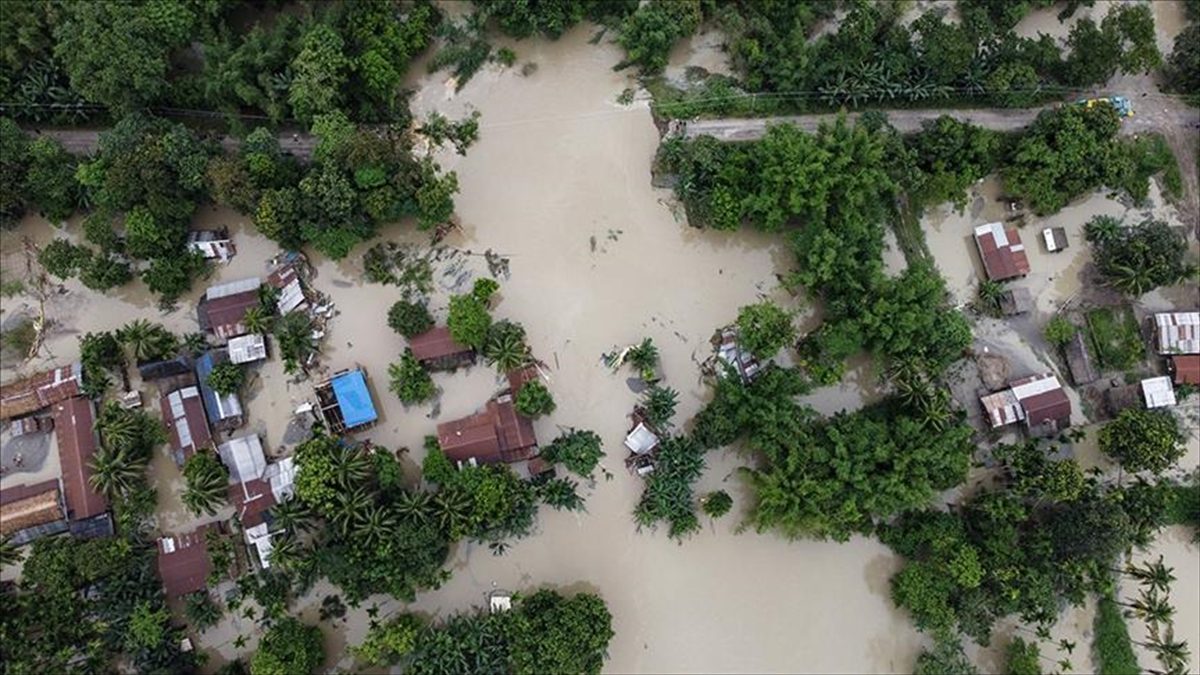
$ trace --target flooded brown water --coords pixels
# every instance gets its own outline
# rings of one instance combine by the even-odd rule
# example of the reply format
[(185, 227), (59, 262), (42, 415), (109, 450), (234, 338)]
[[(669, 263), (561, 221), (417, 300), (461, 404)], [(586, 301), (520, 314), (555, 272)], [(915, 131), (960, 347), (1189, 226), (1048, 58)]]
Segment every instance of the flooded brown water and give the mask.
[[(512, 44), (520, 61), (540, 64), (530, 77), (489, 65), (455, 96), (443, 73), (419, 78), (413, 106), (454, 116), (480, 109), (482, 137), (465, 158), (441, 152), (437, 158), (458, 174), (462, 192), (455, 201), (462, 228), (444, 243), (475, 254), (491, 249), (511, 258), (511, 279), (504, 281), (493, 314), (525, 324), (534, 353), (547, 363), (558, 409), (535, 424), (539, 438), (550, 439), (563, 427), (591, 428), (603, 437), (613, 478), (587, 489), (587, 511), (576, 515), (543, 509), (536, 534), (516, 543), (501, 557), (474, 545), (459, 546), (449, 564), (455, 576), (444, 588), (421, 594), (411, 607), (384, 597), (373, 598), (335, 627), (326, 629), (331, 667), (352, 667), (341, 648), (361, 641), (369, 623), (366, 608), (378, 601), (381, 617), (404, 609), (442, 615), (480, 605), (493, 586), (516, 590), (543, 585), (600, 592), (615, 616), (607, 672), (907, 672), (924, 640), (888, 598), (888, 580), (901, 561), (877, 541), (859, 538), (841, 545), (734, 532), (749, 495), (734, 470), (745, 461), (733, 454), (713, 453), (698, 492), (725, 488), (735, 497), (736, 511), (679, 546), (660, 532), (637, 532), (630, 515), (643, 486), (620, 467), (628, 414), (635, 401), (622, 372), (614, 375), (599, 363), (601, 352), (651, 336), (662, 351), (666, 383), (681, 392), (677, 421), (689, 419), (709, 396), (697, 372), (713, 330), (735, 317), (738, 307), (768, 295), (811, 319), (813, 310), (777, 288), (776, 274), (789, 270), (792, 257), (780, 240), (750, 232), (727, 234), (690, 229), (669, 192), (650, 187), (650, 165), (659, 140), (645, 103), (617, 106), (615, 97), (633, 81), (611, 69), (621, 56), (611, 45), (588, 46), (591, 28), (579, 28), (555, 43), (528, 41)], [(316, 285), (338, 309), (325, 344), (323, 363), (330, 371), (361, 364), (368, 372), (382, 420), (362, 437), (421, 458), (421, 439), (434, 430), (432, 404), (405, 409), (386, 389), (386, 368), (405, 344), (385, 326), (386, 311), (399, 292), (360, 281), (361, 249), (341, 263), (316, 259)], [(70, 282), (48, 309), (58, 323), (40, 363), (77, 358), (76, 336), (82, 331), (111, 329), (139, 316), (161, 321), (176, 332), (195, 330), (195, 292), (164, 316), (138, 288), (100, 296)], [(247, 397), (251, 428), (263, 434), (268, 448), (278, 446), (291, 409), (309, 395), (309, 384), (288, 384), (277, 362), (270, 362)], [(230, 265), (216, 269), (213, 281), (261, 275), (275, 245), (254, 233), (235, 213), (205, 207), (201, 223), (231, 225), (240, 252)], [(500, 387), (494, 371), (483, 365), (434, 379), (441, 390), (439, 419), (469, 414)], [(809, 397), (822, 413), (856, 408), (877, 397), (868, 361), (853, 364), (846, 383)], [(255, 641), (235, 649), (234, 635), (254, 636), (253, 620), (232, 616), (198, 640), (217, 657), (211, 663), (252, 653)], [(460, 270), (483, 273), (482, 257), (467, 255), (439, 268), (432, 305), (440, 320)], [(929, 233), (940, 266), (948, 259), (970, 260), (953, 223), (943, 221), (944, 241)], [(172, 496), (163, 496), (162, 528), (184, 527), (189, 521)], [(179, 485), (175, 467), (155, 459), (155, 482), (168, 490)], [(298, 611), (311, 620), (328, 588), (320, 587), (299, 603)], [(422, 241), (406, 224), (386, 228), (382, 238), (408, 242)], [(31, 218), (16, 234), (48, 240), (50, 227)], [(1078, 635), (1091, 624), (1068, 616), (1060, 625), (1065, 634)], [(5, 268), (15, 265), (14, 234), (4, 234)], [(942, 268), (956, 288), (967, 283), (966, 272)], [(1194, 599), (1195, 585), (1177, 595), (1179, 603)], [(1196, 562), (1195, 547), (1183, 550), (1182, 560)], [(902, 258), (890, 258), (889, 271), (902, 268)]]

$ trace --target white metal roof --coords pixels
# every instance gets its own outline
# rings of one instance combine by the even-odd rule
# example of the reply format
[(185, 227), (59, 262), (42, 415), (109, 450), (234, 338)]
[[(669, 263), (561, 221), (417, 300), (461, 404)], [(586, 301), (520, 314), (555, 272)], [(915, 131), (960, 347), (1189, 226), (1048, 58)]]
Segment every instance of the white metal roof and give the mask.
[(269, 560), (273, 550), (273, 546), (271, 534), (265, 522), (246, 529), (245, 532), (247, 542), (255, 547), (261, 564), (264, 569), (269, 569), (270, 565)]
[(269, 465), (265, 471), (265, 477), (269, 483), (276, 502), (280, 503), (291, 497), (294, 491), (294, 483), (296, 472), (294, 458), (290, 456)]
[(261, 280), (257, 277), (232, 281), (212, 286), (207, 289), (205, 296), (208, 300), (211, 300), (249, 291), (257, 290), (261, 285)]
[(624, 442), (625, 446), (633, 452), (637, 454), (643, 454), (651, 450), (659, 444), (659, 438), (643, 424), (639, 423), (635, 429), (629, 433)]
[(983, 396), (980, 401), (987, 414), (992, 427), (1005, 426), (1025, 419), (1025, 412), (1019, 401), (1011, 389)]
[(1171, 379), (1165, 376), (1141, 380), (1141, 387), (1146, 407), (1150, 409), (1177, 405), (1176, 398)]
[(1160, 313), (1155, 315), (1155, 320), (1157, 331), (1157, 346), (1160, 354), (1187, 354), (1200, 353), (1200, 312), (1190, 312)]
[(229, 358), (232, 363), (238, 364), (252, 362), (266, 358), (266, 344), (262, 334), (252, 333), (230, 339), (227, 346)]
[(219, 455), (230, 471), (230, 484), (240, 483), (262, 477), (267, 466), (260, 439), (255, 433), (230, 440), (220, 445), (218, 449)]
[(1039, 376), (1033, 380), (1012, 386), (1013, 395), (1019, 400), (1027, 399), (1040, 394), (1062, 388), (1056, 376), (1052, 374), (1047, 374)]
[(993, 222), (977, 226), (974, 230), (976, 238), (991, 233), (998, 248), (1002, 248), (1009, 245), (1006, 232), (1001, 222)]

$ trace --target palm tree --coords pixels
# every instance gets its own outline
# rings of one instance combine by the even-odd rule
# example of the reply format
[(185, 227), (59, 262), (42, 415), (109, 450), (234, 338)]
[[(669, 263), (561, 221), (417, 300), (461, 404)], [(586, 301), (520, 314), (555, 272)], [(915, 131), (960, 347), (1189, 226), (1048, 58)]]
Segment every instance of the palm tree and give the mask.
[(646, 338), (639, 344), (631, 348), (627, 353), (626, 360), (632, 364), (635, 368), (641, 372), (652, 371), (658, 363), (659, 357), (659, 353), (651, 338)]
[(990, 315), (995, 315), (999, 313), (1000, 309), (1000, 302), (1004, 289), (1000, 283), (990, 280), (985, 280), (980, 282), (977, 293), (982, 311)]
[(1097, 216), (1085, 224), (1084, 229), (1086, 239), (1093, 244), (1102, 245), (1113, 241), (1119, 238), (1122, 227), (1122, 221), (1112, 216)]
[(293, 496), (272, 507), (272, 514), (275, 520), (275, 524), (284, 529), (292, 532), (305, 531), (311, 531), (316, 525), (313, 513), (309, 507), (300, 499)]
[(140, 440), (141, 432), (139, 421), (133, 414), (127, 414), (122, 408), (109, 406), (101, 412), (96, 424), (97, 430), (104, 445), (114, 449), (123, 450), (131, 449)]
[(111, 499), (131, 491), (142, 478), (146, 463), (137, 460), (124, 450), (114, 450), (111, 446), (103, 445), (93, 455), (91, 466), (93, 473), (89, 480), (93, 488)]
[(243, 323), (246, 329), (250, 333), (255, 333), (264, 334), (271, 331), (272, 317), (260, 306), (248, 308), (243, 318)]
[(1176, 641), (1174, 637), (1174, 630), (1173, 625), (1169, 624), (1163, 634), (1159, 635), (1157, 631), (1152, 631), (1151, 641), (1141, 645), (1148, 648), (1155, 653), (1159, 661), (1168, 671), (1172, 671), (1185, 669), (1190, 659), (1190, 651), (1186, 641)]
[(195, 332), (185, 334), (182, 343), (187, 352), (194, 355), (206, 351), (208, 347), (207, 337), (203, 333)]
[(116, 338), (131, 350), (136, 360), (144, 360), (150, 349), (153, 330), (150, 322), (144, 319), (137, 319), (116, 330)]
[(5, 538), (0, 543), (0, 566), (7, 566), (18, 562), (22, 559), (24, 554), (17, 546), (13, 544), (9, 538)]
[(661, 430), (671, 426), (670, 419), (675, 413), (678, 400), (678, 394), (674, 389), (654, 385), (646, 390), (642, 406), (645, 416), (651, 425)]
[(310, 318), (302, 312), (293, 311), (288, 313), (275, 322), (274, 329), (274, 334), (279, 346), (280, 353), (285, 362), (285, 370), (289, 373), (295, 372), (298, 368), (302, 369), (311, 354), (316, 353), (316, 342), (312, 332), (312, 323)]
[(397, 527), (397, 523), (394, 517), (387, 509), (376, 504), (369, 507), (360, 513), (355, 529), (355, 533), (365, 543), (370, 546), (374, 546), (395, 533)]
[(216, 514), (217, 510), (225, 500), (228, 483), (228, 473), (223, 470), (218, 460), (210, 454), (196, 455), (189, 459), (184, 469), (186, 486), (181, 498), (185, 506), (196, 515), (206, 513), (211, 516)]
[(340, 492), (331, 520), (343, 535), (349, 533), (353, 526), (367, 509), (373, 505), (373, 498), (364, 486), (360, 485), (351, 492)]
[(483, 351), (485, 358), (501, 372), (507, 372), (521, 367), (529, 363), (531, 357), (529, 348), (525, 343), (525, 331), (519, 324), (503, 321), (495, 324), (489, 332)]
[(1131, 603), (1123, 603), (1124, 606), (1130, 608), (1129, 614), (1149, 623), (1168, 623), (1174, 613), (1174, 609), (1165, 598), (1160, 597), (1157, 590), (1149, 590), (1143, 589), (1140, 593), (1139, 599)]
[(1176, 579), (1173, 574), (1173, 568), (1165, 566), (1162, 555), (1154, 562), (1146, 562), (1140, 567), (1131, 563), (1126, 566), (1125, 573), (1135, 579), (1142, 585), (1157, 591), (1167, 592), (1170, 586)]
[(420, 522), (430, 516), (433, 503), (431, 495), (427, 492), (419, 490), (403, 491), (396, 501), (396, 511), (402, 517), (414, 522)]
[(356, 448), (343, 447), (339, 452), (335, 452), (332, 458), (334, 477), (334, 482), (342, 488), (348, 490), (365, 482), (369, 476), (370, 466), (366, 455)]
[(277, 566), (281, 569), (288, 570), (292, 568), (298, 560), (302, 559), (302, 547), (294, 536), (285, 535), (273, 539), (270, 557), (270, 565)]
[(437, 509), (440, 524), (447, 533), (454, 533), (458, 531), (460, 525), (465, 524), (469, 517), (472, 504), (469, 495), (459, 490), (441, 490), (434, 499), (434, 504)]

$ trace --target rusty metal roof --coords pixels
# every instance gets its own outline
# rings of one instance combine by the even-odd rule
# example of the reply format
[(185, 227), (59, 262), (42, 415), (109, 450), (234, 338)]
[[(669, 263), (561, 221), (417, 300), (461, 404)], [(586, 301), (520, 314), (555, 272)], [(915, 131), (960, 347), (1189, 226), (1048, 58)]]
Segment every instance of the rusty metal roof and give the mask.
[(191, 532), (159, 538), (157, 548), (157, 569), (166, 595), (176, 597), (202, 590), (206, 587), (206, 579), (213, 570), (207, 549), (206, 533), (211, 526), (203, 526)]
[(521, 461), (532, 456), (536, 450), (537, 443), (531, 421), (517, 413), (510, 398), (490, 401), (484, 410), (470, 416), (438, 425), (438, 439), (440, 447), (452, 461), (466, 461), (472, 458), (483, 464)]
[(463, 354), (473, 353), (472, 349), (457, 342), (453, 339), (448, 328), (444, 326), (437, 326), (421, 334), (409, 339), (409, 345), (416, 359), (423, 362)]
[(98, 442), (94, 427), (95, 418), (91, 401), (82, 397), (75, 397), (55, 405), (55, 424), (65, 497), (69, 520), (78, 520), (97, 515), (108, 510), (107, 499), (91, 487), (90, 478), (93, 472), (90, 465), (94, 454), (98, 447)]
[(1174, 383), (1179, 384), (1187, 383), (1195, 385), (1200, 384), (1200, 355), (1176, 355), (1171, 357), (1171, 360), (1174, 371)]
[(9, 419), (31, 413), (48, 407), (68, 398), (79, 395), (82, 378), (82, 365), (77, 362), (70, 365), (43, 372), (0, 386), (0, 419)]
[(1031, 271), (1027, 255), (1016, 228), (1005, 228), (999, 221), (975, 227), (975, 239), (988, 279), (998, 281), (1026, 275)]

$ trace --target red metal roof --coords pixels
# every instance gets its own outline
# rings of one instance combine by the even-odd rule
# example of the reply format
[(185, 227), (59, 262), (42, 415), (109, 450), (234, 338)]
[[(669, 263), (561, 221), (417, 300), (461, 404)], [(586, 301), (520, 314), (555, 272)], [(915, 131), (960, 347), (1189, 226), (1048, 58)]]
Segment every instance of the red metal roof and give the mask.
[(980, 253), (987, 276), (990, 280), (998, 281), (1026, 275), (1030, 270), (1028, 258), (1018, 232), (1015, 228), (1004, 228), (999, 222), (980, 226), (975, 229), (975, 240)]
[(207, 550), (206, 533), (210, 526), (204, 526), (192, 532), (160, 538), (158, 542), (157, 561), (157, 569), (167, 596), (176, 597), (202, 590), (206, 587), (206, 580), (213, 568)]
[[(1049, 422), (1057, 422), (1061, 420), (1069, 420), (1072, 409), (1068, 397), (1055, 376), (1048, 374), (1026, 377), (1011, 383), (1012, 390), (1025, 412), (1025, 424), (1030, 427), (1037, 427)], [(1027, 388), (1033, 392), (1029, 394), (1024, 393)], [(1042, 384), (1038, 387), (1035, 383)]]
[(75, 397), (57, 404), (54, 409), (56, 431), (68, 520), (79, 520), (101, 514), (108, 510), (107, 499), (91, 487), (90, 478), (93, 472), (90, 465), (98, 444), (94, 426), (94, 413), (91, 401), (83, 397)]
[(531, 421), (516, 412), (511, 400), (499, 401), (492, 400), (484, 410), (468, 417), (438, 425), (438, 438), (440, 447), (452, 461), (466, 461), (472, 458), (483, 464), (520, 461), (531, 457), (536, 450), (537, 443)]
[(40, 494), (50, 490), (56, 490), (58, 487), (58, 481), (53, 479), (30, 485), (18, 485), (7, 487), (0, 489), (0, 505), (7, 504)]
[(426, 332), (409, 339), (409, 344), (415, 358), (419, 361), (428, 361), (463, 354), (468, 354), (472, 352), (471, 348), (456, 342), (451, 336), (449, 329), (443, 326), (433, 328)]
[(0, 419), (9, 419), (34, 412), (52, 405), (66, 399), (80, 394), (81, 366), (78, 362), (71, 365), (57, 368), (0, 386)]
[(160, 408), (172, 448), (182, 455), (184, 461), (201, 448), (212, 445), (211, 435), (201, 396), (197, 386), (189, 386), (164, 395), (160, 399)]
[(1174, 370), (1174, 384), (1185, 384), (1200, 385), (1200, 354), (1196, 355), (1176, 355), (1171, 357)]
[(199, 307), (199, 321), (202, 328), (211, 332), (219, 338), (228, 339), (248, 332), (243, 320), (247, 310), (260, 304), (258, 290), (250, 290), (212, 299), (203, 299)]
[(227, 495), (229, 502), (234, 506), (244, 528), (252, 527), (264, 521), (264, 513), (277, 503), (268, 481), (262, 478), (255, 478), (244, 482), (231, 484), (228, 489)]
[(508, 372), (507, 377), (511, 394), (515, 397), (519, 392), (525, 383), (539, 379), (540, 376), (536, 366), (531, 364)]

